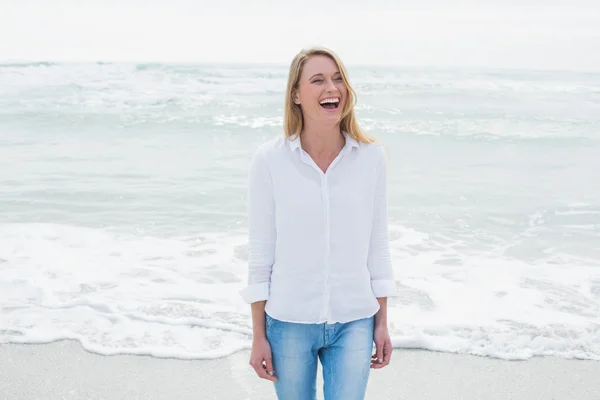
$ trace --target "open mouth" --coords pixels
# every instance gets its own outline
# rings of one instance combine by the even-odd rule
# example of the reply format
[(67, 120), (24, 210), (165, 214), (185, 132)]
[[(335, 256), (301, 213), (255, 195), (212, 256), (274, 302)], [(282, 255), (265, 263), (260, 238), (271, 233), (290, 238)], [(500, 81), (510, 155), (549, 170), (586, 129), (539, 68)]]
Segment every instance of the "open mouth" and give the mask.
[(320, 104), (323, 108), (330, 110), (333, 110), (338, 108), (340, 103), (340, 98), (336, 97), (334, 98), (327, 98), (321, 101)]

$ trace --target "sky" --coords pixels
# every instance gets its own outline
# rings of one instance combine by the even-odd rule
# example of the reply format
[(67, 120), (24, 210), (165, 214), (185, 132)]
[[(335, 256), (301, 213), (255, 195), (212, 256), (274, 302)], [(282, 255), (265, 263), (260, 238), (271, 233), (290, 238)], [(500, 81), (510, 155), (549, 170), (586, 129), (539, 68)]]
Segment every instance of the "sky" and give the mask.
[(600, 1), (512, 0), (415, 0), (411, 1), (357, 0), (338, 1), (306, 0), (195, 0), (53, 0), (0, 0), (0, 61), (58, 61), (193, 62), (276, 63), (287, 64), (300, 49), (314, 45), (324, 45), (336, 51), (348, 65), (460, 66), (505, 68), (558, 69), (600, 71)]

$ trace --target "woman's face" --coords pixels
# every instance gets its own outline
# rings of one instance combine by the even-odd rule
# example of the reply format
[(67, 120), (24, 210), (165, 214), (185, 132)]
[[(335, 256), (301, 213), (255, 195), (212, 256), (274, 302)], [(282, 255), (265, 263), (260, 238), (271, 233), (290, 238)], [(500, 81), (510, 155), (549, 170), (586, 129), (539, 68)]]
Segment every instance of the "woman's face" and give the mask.
[(304, 118), (322, 122), (339, 122), (347, 97), (347, 88), (339, 71), (334, 61), (330, 57), (318, 55), (310, 57), (304, 64), (303, 69), (298, 83), (298, 87), (293, 100), (297, 104), (301, 105)]

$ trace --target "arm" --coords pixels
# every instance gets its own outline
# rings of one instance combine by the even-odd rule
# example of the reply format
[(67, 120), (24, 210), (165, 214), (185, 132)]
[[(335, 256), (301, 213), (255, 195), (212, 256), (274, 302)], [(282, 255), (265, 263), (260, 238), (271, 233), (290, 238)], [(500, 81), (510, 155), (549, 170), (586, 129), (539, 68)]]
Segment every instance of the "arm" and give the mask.
[(387, 195), (387, 164), (384, 152), (382, 148), (382, 153), (377, 172), (377, 179), (375, 188), (373, 218), (368, 260), (368, 266), (371, 277), (371, 284), (373, 292), (379, 303), (380, 307), (374, 318), (374, 340), (376, 349), (372, 359), (371, 368), (379, 369), (389, 365), (393, 348), (387, 325), (387, 298), (394, 295), (395, 289), (395, 284), (389, 249)]
[(251, 303), (252, 328), (253, 336), (253, 340), (258, 341), (266, 338), (266, 330), (265, 326), (266, 322), (265, 309), (266, 301), (262, 300)]
[(379, 311), (376, 313), (375, 318), (375, 327), (386, 327), (387, 329), (387, 297), (379, 297), (377, 299), (379, 303), (380, 307)]
[(385, 149), (381, 148), (381, 155), (376, 172), (376, 180), (374, 198), (374, 204), (370, 243), (367, 264), (371, 278), (371, 284), (374, 295), (378, 298), (381, 308), (375, 321), (387, 323), (387, 297), (394, 295), (395, 289), (394, 274), (392, 268), (389, 247), (388, 220), (387, 177), (387, 163), (384, 150)]
[(263, 149), (259, 149), (255, 154), (250, 167), (248, 197), (248, 232), (249, 236), (248, 259), (249, 270), (247, 286), (240, 292), (244, 300), (251, 305), (253, 341), (250, 359), (250, 363), (259, 377), (273, 381), (277, 380), (273, 368), (271, 350), (266, 334), (266, 320), (265, 307), (269, 294), (271, 274), (275, 251), (275, 224), (273, 191), (271, 177)]
[(256, 338), (265, 337), (265, 319), (264, 310), (266, 301), (269, 296), (269, 286), (275, 250), (275, 223), (273, 191), (271, 178), (264, 152), (260, 149), (255, 153), (250, 167), (248, 195), (248, 237), (249, 241), (248, 256), (248, 280), (247, 285), (240, 293), (244, 301), (251, 305), (253, 325), (253, 332)]

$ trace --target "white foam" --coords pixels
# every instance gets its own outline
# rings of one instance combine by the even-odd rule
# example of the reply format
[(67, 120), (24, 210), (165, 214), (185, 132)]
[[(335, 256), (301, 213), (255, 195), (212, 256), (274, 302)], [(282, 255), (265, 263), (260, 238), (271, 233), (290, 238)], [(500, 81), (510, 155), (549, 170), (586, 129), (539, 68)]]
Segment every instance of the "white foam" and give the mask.
[(213, 122), (215, 126), (230, 125), (238, 126), (243, 127), (258, 128), (269, 127), (278, 127), (283, 126), (283, 117), (255, 117), (239, 115), (218, 115), (213, 118)]
[[(245, 234), (205, 234), (200, 237), (160, 238), (127, 232), (50, 224), (0, 224), (0, 342), (45, 343), (62, 339), (77, 339), (87, 350), (101, 354), (140, 354), (158, 357), (194, 358), (217, 358), (251, 347), (251, 323), (248, 306), (241, 301), (238, 292), (245, 282)], [(562, 357), (600, 360), (600, 265), (561, 265), (540, 261), (529, 263), (502, 256), (502, 248), (480, 253), (465, 251), (466, 243), (438, 235), (428, 234), (394, 224), (391, 228), (392, 252), (399, 285), (398, 297), (390, 299), (389, 315), (391, 331), (395, 347), (414, 347), (511, 359), (523, 359), (536, 355), (554, 355)]]
[(85, 228), (46, 224), (10, 224), (0, 226), (1, 258), (0, 271), (0, 302), (3, 306), (0, 330), (13, 333), (0, 336), (4, 340), (23, 342), (41, 342), (75, 337), (89, 349), (105, 354), (112, 354), (126, 349), (137, 354), (193, 355), (203, 357), (219, 356), (245, 346), (249, 335), (247, 316), (236, 299), (240, 281), (235, 272), (240, 270), (235, 254), (243, 243), (240, 238), (219, 235), (190, 238), (167, 239)]

